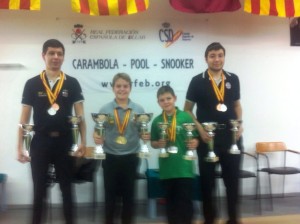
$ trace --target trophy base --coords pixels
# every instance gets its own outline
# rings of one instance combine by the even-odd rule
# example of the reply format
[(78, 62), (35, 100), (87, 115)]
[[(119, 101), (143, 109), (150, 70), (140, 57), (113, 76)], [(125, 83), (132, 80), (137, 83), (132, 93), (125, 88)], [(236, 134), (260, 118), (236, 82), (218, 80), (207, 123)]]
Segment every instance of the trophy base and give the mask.
[(168, 146), (168, 150), (167, 148), (168, 153), (174, 154), (178, 153), (178, 147), (174, 146), (170, 146), (169, 148)]
[(182, 157), (186, 160), (196, 160), (196, 156), (186, 155), (185, 155)]
[(169, 154), (167, 153), (160, 153), (159, 156), (161, 158), (165, 158), (169, 157)]
[(74, 156), (75, 157), (76, 156), (76, 152), (72, 151), (70, 151), (69, 154), (70, 156)]
[(106, 158), (106, 154), (102, 153), (94, 153), (93, 159), (100, 160), (105, 160)]
[(219, 157), (206, 157), (205, 160), (207, 162), (218, 162), (219, 161)]
[(150, 153), (148, 152), (139, 152), (138, 155), (139, 158), (149, 158), (150, 157)]
[(232, 154), (241, 154), (241, 151), (239, 150), (229, 150), (229, 153)]

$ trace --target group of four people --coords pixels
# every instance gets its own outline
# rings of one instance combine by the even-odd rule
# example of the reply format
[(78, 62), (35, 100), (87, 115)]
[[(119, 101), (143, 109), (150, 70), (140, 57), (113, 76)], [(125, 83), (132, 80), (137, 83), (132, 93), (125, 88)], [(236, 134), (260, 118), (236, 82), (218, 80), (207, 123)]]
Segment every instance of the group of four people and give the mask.
[[(134, 199), (136, 174), (139, 162), (137, 155), (140, 149), (140, 139), (151, 140), (151, 146), (156, 149), (171, 147), (175, 148), (178, 153), (169, 153), (168, 158), (159, 158), (159, 172), (166, 199), (166, 212), (168, 223), (173, 224), (191, 224), (193, 219), (192, 189), (195, 172), (194, 161), (184, 159), (185, 153), (189, 150), (197, 149), (203, 204), (204, 224), (211, 224), (215, 222), (216, 214), (213, 198), (215, 163), (206, 162), (205, 158), (208, 152), (208, 145), (212, 137), (202, 127), (203, 122), (215, 121), (219, 124), (216, 128), (215, 145), (214, 149), (220, 160), (228, 201), (228, 224), (238, 223), (238, 171), (240, 163), (240, 155), (233, 155), (228, 153), (232, 140), (229, 119), (242, 120), (242, 115), (239, 80), (237, 76), (223, 70), (225, 55), (225, 48), (219, 43), (214, 42), (207, 47), (205, 57), (208, 67), (206, 71), (194, 77), (190, 83), (187, 93), (185, 106), (183, 111), (176, 107), (176, 95), (171, 86), (163, 86), (157, 90), (157, 101), (163, 112), (152, 121), (151, 134), (140, 134), (138, 125), (133, 118), (135, 113), (144, 113), (143, 107), (133, 102), (129, 96), (132, 89), (130, 76), (124, 73), (119, 73), (114, 76), (112, 88), (115, 96), (113, 100), (102, 107), (99, 112), (109, 114), (113, 116), (106, 128), (105, 138), (94, 132), (93, 136), (96, 144), (102, 144), (107, 157), (103, 162), (103, 171), (105, 198), (105, 224), (113, 224), (116, 220), (116, 200), (120, 196), (123, 204), (121, 218), (121, 224), (129, 224), (134, 223), (135, 210)], [(31, 143), (30, 152), (30, 159), (33, 182), (33, 209), (32, 224), (38, 224), (42, 222), (46, 193), (48, 164), (54, 164), (58, 181), (62, 192), (64, 217), (67, 224), (75, 223), (76, 219), (73, 207), (72, 186), (73, 172), (72, 159), (69, 155), (69, 151), (72, 145), (72, 133), (67, 117), (71, 115), (74, 108), (75, 115), (82, 117), (79, 128), (81, 142), (75, 156), (84, 156), (86, 144), (86, 124), (84, 118), (83, 96), (80, 85), (76, 79), (63, 73), (61, 69), (64, 60), (65, 50), (63, 44), (54, 38), (44, 42), (42, 54), (46, 67), (40, 74), (28, 80), (25, 85), (22, 98), (22, 108), (20, 124), (29, 124), (32, 112), (35, 133)], [(23, 151), (23, 131), (20, 127), (18, 142), (18, 160), (24, 163), (29, 161), (29, 157)], [(190, 140), (186, 142), (184, 131), (182, 127), (182, 123), (196, 123), (196, 135)], [(162, 121), (168, 123), (168, 140), (161, 138), (159, 125)], [(237, 133), (239, 147), (242, 149), (241, 140), (242, 124)], [(196, 116), (192, 113), (195, 103), (197, 107)]]

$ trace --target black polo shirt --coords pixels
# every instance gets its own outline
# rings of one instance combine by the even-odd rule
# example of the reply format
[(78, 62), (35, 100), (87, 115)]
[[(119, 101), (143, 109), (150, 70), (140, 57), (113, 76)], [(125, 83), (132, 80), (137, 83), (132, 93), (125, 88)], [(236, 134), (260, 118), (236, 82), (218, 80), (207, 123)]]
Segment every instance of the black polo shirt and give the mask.
[[(56, 114), (52, 116), (48, 114), (48, 110), (51, 106), (47, 96), (45, 88), (39, 75), (32, 78), (27, 81), (24, 88), (22, 98), (22, 104), (32, 106), (33, 112), (34, 130), (37, 132), (45, 133), (53, 131), (66, 132), (70, 131), (71, 125), (68, 121), (68, 116), (72, 115), (72, 111), (74, 103), (79, 102), (84, 100), (79, 82), (74, 78), (65, 74), (65, 79), (62, 87), (57, 98), (56, 102), (60, 107)], [(57, 81), (53, 89), (54, 89), (58, 82)]]
[(224, 103), (227, 107), (227, 112), (221, 112), (216, 110), (216, 107), (219, 102), (214, 91), (208, 74), (206, 69), (206, 71), (192, 78), (187, 91), (186, 100), (194, 103), (197, 105), (196, 114), (197, 119), (200, 123), (207, 122), (217, 122), (220, 124), (228, 124), (229, 120), (237, 118), (236, 114), (234, 110), (234, 102), (240, 99), (240, 86), (238, 77), (235, 74), (223, 71), (225, 78), (225, 90)]

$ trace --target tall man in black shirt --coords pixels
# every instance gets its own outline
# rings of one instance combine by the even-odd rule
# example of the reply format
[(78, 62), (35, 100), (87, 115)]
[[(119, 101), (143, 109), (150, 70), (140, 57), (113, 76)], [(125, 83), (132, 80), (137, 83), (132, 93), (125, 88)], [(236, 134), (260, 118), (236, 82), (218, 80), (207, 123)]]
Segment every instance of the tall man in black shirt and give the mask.
[[(208, 68), (206, 71), (194, 77), (191, 81), (188, 88), (185, 105), (185, 111), (189, 112), (193, 117), (200, 135), (201, 139), (199, 146), (197, 150), (199, 162), (199, 168), (201, 179), (201, 188), (203, 200), (203, 211), (205, 224), (214, 224), (216, 213), (213, 201), (213, 192), (215, 185), (215, 167), (216, 163), (204, 161), (208, 151), (208, 142), (212, 139), (203, 128), (202, 123), (207, 122), (217, 122), (218, 126), (215, 132), (215, 137), (214, 141), (215, 145), (214, 150), (218, 157), (222, 170), (223, 177), (226, 189), (229, 219), (226, 223), (230, 224), (234, 224), (238, 223), (238, 176), (240, 164), (240, 154), (231, 154), (228, 152), (232, 143), (232, 134), (231, 130), (230, 119), (240, 120), (239, 130), (237, 134), (239, 149), (242, 149), (241, 140), (240, 136), (243, 130), (242, 125), (242, 109), (240, 101), (240, 86), (238, 77), (234, 74), (224, 71), (223, 68), (225, 60), (225, 48), (219, 43), (214, 42), (207, 47), (205, 54), (205, 58)], [(196, 116), (192, 113), (195, 104), (197, 105)]]
[[(81, 143), (76, 153), (77, 157), (84, 154), (86, 142), (86, 124), (84, 118), (83, 97), (80, 85), (76, 79), (67, 75), (61, 71), (61, 67), (64, 60), (65, 49), (62, 43), (55, 39), (50, 39), (43, 44), (42, 56), (45, 62), (45, 70), (38, 75), (28, 80), (25, 85), (22, 97), (22, 109), (20, 121), (21, 124), (26, 124), (30, 122), (31, 113), (33, 112), (34, 129), (35, 133), (32, 140), (30, 150), (31, 165), (33, 184), (33, 211), (32, 224), (38, 224), (42, 222), (42, 216), (44, 209), (44, 201), (46, 197), (47, 175), (49, 163), (54, 164), (56, 175), (58, 179), (63, 199), (63, 209), (66, 222), (68, 224), (74, 223), (74, 218), (72, 192), (73, 164), (69, 151), (72, 146), (72, 142), (71, 125), (68, 120), (68, 116), (72, 115), (73, 108), (77, 117), (81, 115), (81, 120), (79, 128)], [(22, 133), (22, 129), (20, 128), (18, 138), (18, 160), (23, 163), (28, 162), (30, 158), (23, 152)]]

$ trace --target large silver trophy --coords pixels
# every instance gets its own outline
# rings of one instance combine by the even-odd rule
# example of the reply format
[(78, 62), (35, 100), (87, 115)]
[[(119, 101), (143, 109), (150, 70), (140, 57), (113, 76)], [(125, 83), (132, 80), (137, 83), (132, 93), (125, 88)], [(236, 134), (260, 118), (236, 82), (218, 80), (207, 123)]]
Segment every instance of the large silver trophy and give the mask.
[(32, 124), (20, 124), (21, 129), (22, 127), (23, 133), (23, 142), (25, 146), (24, 151), (23, 149), (23, 154), (26, 158), (26, 160), (27, 158), (29, 162), (30, 160), (30, 147), (32, 138), (31, 133), (33, 131), (34, 125)]
[(79, 124), (81, 121), (81, 117), (79, 116), (69, 116), (68, 118), (70, 123), (72, 124), (72, 129), (71, 127), (72, 132), (72, 136), (73, 144), (70, 150), (70, 155), (72, 156), (76, 156), (76, 153), (79, 147), (78, 146), (79, 129)]
[[(186, 135), (185, 137), (187, 141), (189, 141), (193, 139), (194, 137), (192, 132), (196, 129), (196, 127), (195, 123), (183, 123), (182, 125), (183, 127), (186, 131)], [(185, 156), (184, 154), (184, 159), (189, 160), (194, 160), (196, 159), (196, 155), (195, 157), (194, 150), (196, 149), (188, 149), (186, 152)]]
[[(104, 125), (106, 121), (107, 122), (109, 118), (109, 114), (103, 113), (92, 113), (92, 117), (95, 123), (96, 123), (95, 127), (95, 131), (100, 137), (104, 137), (105, 133), (105, 129)], [(94, 159), (100, 159), (102, 160), (106, 158), (106, 154), (104, 153), (103, 146), (101, 145), (96, 145), (96, 146), (94, 150)]]
[(217, 124), (216, 122), (204, 122), (206, 123), (202, 123), (202, 124), (204, 128), (212, 139), (208, 142), (208, 154), (206, 158), (205, 157), (205, 161), (210, 162), (215, 162), (219, 161), (219, 157), (217, 157), (214, 151), (214, 136), (215, 136), (214, 132), (215, 128), (216, 130)]
[(229, 148), (229, 153), (232, 154), (240, 154), (241, 152), (238, 147), (237, 144), (237, 140), (236, 135), (239, 129), (238, 128), (240, 124), (240, 121), (236, 120), (232, 120), (234, 119), (230, 120), (230, 123), (232, 127), (231, 129), (232, 133), (232, 144), (230, 150)]
[[(168, 122), (158, 122), (158, 126), (160, 130), (160, 139), (163, 140), (167, 140), (168, 136), (166, 131), (169, 125)], [(161, 148), (160, 150), (159, 157), (164, 158), (168, 157), (169, 156), (165, 148)]]
[[(141, 113), (139, 114), (134, 114), (134, 117), (135, 121), (141, 125), (140, 127), (140, 131), (142, 135), (145, 134), (149, 133), (148, 128), (148, 124), (151, 120), (153, 116), (153, 113)], [(143, 141), (143, 146), (142, 144), (141, 149), (139, 153), (139, 157), (142, 158), (146, 158), (150, 156), (150, 154), (149, 149), (147, 145), (147, 141)]]

